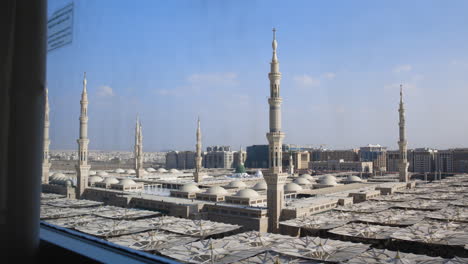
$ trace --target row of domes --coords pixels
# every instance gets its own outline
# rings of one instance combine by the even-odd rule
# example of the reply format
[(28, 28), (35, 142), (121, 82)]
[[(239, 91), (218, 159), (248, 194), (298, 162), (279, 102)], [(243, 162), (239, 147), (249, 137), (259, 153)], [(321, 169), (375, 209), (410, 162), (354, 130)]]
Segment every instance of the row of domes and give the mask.
[(136, 184), (137, 183), (133, 180), (128, 178), (119, 180), (117, 178), (113, 177), (106, 177), (104, 178), (100, 176), (96, 175), (95, 176), (91, 176), (88, 178), (88, 182), (91, 184), (92, 184), (100, 182), (110, 185), (113, 184), (119, 184), (125, 186), (131, 186)]

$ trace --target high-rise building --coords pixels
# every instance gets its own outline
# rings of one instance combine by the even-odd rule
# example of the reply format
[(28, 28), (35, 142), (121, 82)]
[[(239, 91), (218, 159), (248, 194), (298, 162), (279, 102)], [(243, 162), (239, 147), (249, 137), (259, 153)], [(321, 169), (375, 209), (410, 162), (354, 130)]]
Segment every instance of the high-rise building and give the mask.
[(434, 160), (435, 166), (435, 171), (438, 172), (453, 172), (453, 151), (451, 150), (438, 150), (435, 154)]
[(435, 170), (435, 164), (434, 159), (437, 152), (437, 150), (435, 150), (427, 148), (416, 148), (413, 152), (413, 157), (414, 158), (410, 159), (410, 163), (412, 163), (412, 171), (417, 173), (432, 172)]
[(268, 168), (268, 145), (253, 145), (246, 148), (247, 156), (245, 163), (246, 168)]
[(45, 108), (44, 129), (44, 139), (42, 167), (42, 183), (47, 184), (49, 183), (49, 173), (51, 165), (49, 158), (50, 158), (49, 151), (50, 142), (49, 135), (49, 128), (50, 124), (49, 113), (48, 90), (48, 89), (46, 86), (45, 101)]
[(383, 147), (377, 144), (378, 145), (373, 145), (369, 144), (368, 146), (362, 147), (360, 148), (359, 153), (360, 161), (369, 161), (373, 162), (373, 167), (374, 171), (385, 171), (387, 170), (386, 165), (386, 147)]
[(88, 163), (88, 146), (89, 142), (88, 135), (88, 117), (87, 113), (88, 103), (87, 92), (86, 85), (87, 87), (86, 73), (84, 73), (83, 85), (83, 89), (80, 103), (81, 107), (80, 118), (79, 117), (80, 123), (79, 139), (77, 140), (78, 146), (78, 164), (76, 165), (77, 175), (77, 193), (76, 191), (77, 198), (81, 198), (85, 190), (88, 186), (88, 181), (90, 166)]
[(453, 156), (453, 172), (461, 173), (465, 173), (468, 172), (468, 148), (458, 148), (452, 150)]
[[(398, 150), (387, 150), (386, 157), (387, 167), (387, 171), (390, 172), (399, 172), (400, 155), (400, 151)], [(409, 166), (408, 169), (409, 172), (413, 172), (414, 159), (413, 158), (414, 154), (414, 150), (410, 149), (408, 150), (407, 151), (407, 158)]]
[(373, 162), (367, 161), (369, 162), (361, 161), (345, 161), (343, 159), (339, 160), (317, 161), (309, 161), (309, 169), (317, 171), (347, 171), (364, 172), (373, 173)]
[(283, 156), (283, 167), (290, 167), (290, 162), (292, 162), (293, 167), (297, 170), (306, 169), (308, 168), (310, 159), (310, 153), (307, 151), (288, 151), (290, 152), (284, 155)]
[(322, 161), (335, 160), (354, 161), (358, 161), (359, 159), (359, 150), (357, 149), (341, 150), (331, 150), (317, 149), (311, 151), (311, 160), (314, 161)]
[(273, 28), (273, 43), (272, 41), (273, 55), (272, 60), (270, 64), (271, 68), (269, 75), (270, 85), (270, 96), (268, 100), (269, 106), (269, 132), (267, 133), (267, 137), (269, 144), (269, 171), (263, 174), (267, 185), (268, 228), (269, 232), (278, 232), (281, 213), (284, 203), (284, 184), (288, 175), (282, 171), (282, 143), (285, 136), (285, 133), (281, 131), (281, 107), (282, 99), (280, 96), (280, 86), (281, 74), (279, 70), (279, 62), (277, 58), (277, 51), (276, 30)]
[(213, 146), (211, 147), (207, 147), (207, 152), (205, 153), (204, 162), (204, 167), (207, 168), (220, 168), (229, 169), (234, 167), (234, 153), (229, 146)]

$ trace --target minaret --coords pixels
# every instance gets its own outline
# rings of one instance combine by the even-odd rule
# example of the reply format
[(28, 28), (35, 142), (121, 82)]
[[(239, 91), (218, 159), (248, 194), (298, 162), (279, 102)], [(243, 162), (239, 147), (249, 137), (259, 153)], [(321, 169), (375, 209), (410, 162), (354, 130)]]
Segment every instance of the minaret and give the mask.
[(401, 84), (400, 86), (400, 94), (399, 117), (399, 133), (400, 139), (398, 143), (399, 145), (400, 154), (399, 173), (399, 178), (400, 182), (408, 182), (409, 180), (408, 167), (409, 165), (407, 159), (407, 145), (405, 129), (405, 112), (403, 100), (403, 89)]
[(284, 202), (284, 184), (288, 175), (282, 172), (282, 142), (285, 136), (285, 135), (281, 130), (281, 107), (282, 99), (280, 96), (280, 84), (281, 74), (279, 71), (279, 64), (276, 51), (277, 47), (276, 34), (276, 30), (273, 28), (273, 40), (272, 45), (273, 51), (273, 55), (271, 63), (271, 70), (269, 74), (270, 86), (270, 98), (268, 99), (269, 107), (269, 132), (267, 133), (267, 137), (269, 144), (269, 171), (263, 175), (267, 184), (267, 200), (269, 223), (268, 228), (269, 232), (278, 232), (281, 213)]
[(243, 153), (242, 146), (241, 146), (239, 151), (238, 158), (238, 166), (244, 166), (243, 157)]
[(294, 167), (293, 156), (292, 152), (290, 152), (289, 163), (289, 171), (290, 169), (289, 173), (290, 175), (294, 175)]
[(202, 162), (202, 157), (201, 153), (202, 145), (202, 137), (200, 125), (200, 120), (198, 117), (198, 124), (196, 134), (196, 142), (197, 140), (196, 147), (195, 166), (194, 179), (195, 183), (196, 181), (197, 183), (202, 181), (202, 176), (203, 176), (201, 172)]
[(146, 173), (146, 172), (143, 167), (143, 150), (142, 140), (143, 142), (142, 129), (141, 123), (139, 120), (138, 116), (137, 116), (135, 132), (135, 145), (134, 149), (135, 163), (135, 169), (137, 178), (143, 178)]
[(49, 182), (49, 172), (51, 165), (51, 164), (49, 160), (49, 148), (50, 144), (49, 133), (49, 128), (50, 124), (49, 113), (48, 90), (47, 86), (46, 88), (45, 97), (45, 108), (44, 129), (44, 143), (43, 152), (42, 173), (42, 183), (44, 184), (48, 184)]
[(86, 75), (86, 71), (84, 74), (82, 95), (80, 103), (81, 105), (80, 122), (80, 126), (79, 139), (77, 140), (78, 146), (78, 164), (76, 165), (77, 175), (77, 190), (76, 194), (78, 199), (82, 197), (84, 191), (88, 186), (88, 181), (90, 166), (88, 163), (88, 146), (89, 142), (88, 135), (88, 118), (87, 111), (88, 105), (87, 90), (86, 88), (87, 84)]

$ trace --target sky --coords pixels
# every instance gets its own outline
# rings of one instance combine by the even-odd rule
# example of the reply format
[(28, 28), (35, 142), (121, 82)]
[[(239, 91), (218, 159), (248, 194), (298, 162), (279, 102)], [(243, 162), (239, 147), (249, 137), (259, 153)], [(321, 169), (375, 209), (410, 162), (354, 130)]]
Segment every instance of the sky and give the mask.
[[(171, 0), (101, 0), (99, 1), (74, 1), (73, 44), (48, 52), (47, 75), (49, 92), (51, 149), (76, 149), (79, 129), (80, 98), (83, 74), (86, 70), (88, 85), (90, 150), (131, 150), (134, 143), (135, 120), (138, 113), (143, 127), (143, 147), (144, 151), (191, 150), (195, 148), (195, 135), (198, 115), (201, 120), (204, 147), (212, 145), (229, 145), (236, 149), (255, 144), (267, 144), (269, 82), (268, 77), (273, 26), (277, 29), (278, 55), (281, 73), (282, 121), (285, 143), (337, 149), (357, 148), (369, 144), (379, 144), (397, 150), (399, 83), (404, 85), (408, 148), (427, 147), (438, 148), (467, 147), (468, 117), (468, 15), (468, 1), (397, 0), (393, 1), (325, 1)], [(67, 0), (49, 0), (48, 15), (72, 1)]]

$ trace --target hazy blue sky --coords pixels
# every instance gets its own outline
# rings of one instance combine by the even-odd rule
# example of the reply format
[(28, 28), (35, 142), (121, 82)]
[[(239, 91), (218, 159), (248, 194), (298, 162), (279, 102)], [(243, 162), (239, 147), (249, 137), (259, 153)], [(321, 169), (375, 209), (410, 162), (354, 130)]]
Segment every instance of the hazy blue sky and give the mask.
[[(89, 132), (91, 149), (130, 150), (133, 145), (135, 115), (139, 113), (143, 126), (144, 150), (194, 149), (197, 115), (202, 119), (203, 145), (230, 145), (234, 147), (268, 143), (265, 136), (268, 128), (269, 63), (271, 56), (272, 27), (277, 27), (278, 53), (282, 75), (281, 92), (283, 99), (283, 129), (286, 134), (285, 143), (318, 145), (323, 143), (329, 148), (351, 148), (373, 143), (397, 150), (399, 83), (403, 83), (406, 89), (407, 133), (410, 148), (426, 146), (440, 148), (467, 146), (468, 124), (468, 1), (324, 1), (175, 1), (129, 1), (84, 1), (75, 1), (74, 35), (73, 44), (51, 52), (48, 56), (48, 79), (51, 113), (51, 149), (73, 149), (77, 148), (79, 105), (83, 73), (87, 72), (89, 99)], [(50, 0), (49, 14), (71, 1)]]

